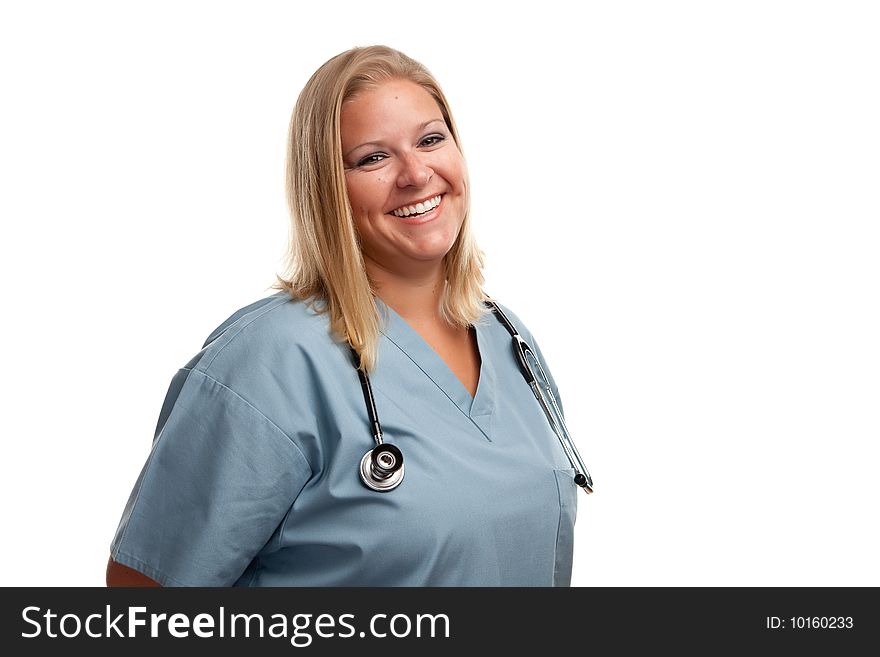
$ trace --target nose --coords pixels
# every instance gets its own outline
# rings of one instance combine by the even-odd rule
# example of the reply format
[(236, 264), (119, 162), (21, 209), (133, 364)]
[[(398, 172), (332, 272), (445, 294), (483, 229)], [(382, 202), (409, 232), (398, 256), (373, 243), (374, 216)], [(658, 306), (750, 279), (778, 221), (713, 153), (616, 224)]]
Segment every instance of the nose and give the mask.
[(431, 179), (435, 172), (415, 153), (408, 153), (401, 156), (401, 165), (397, 180), (397, 186), (402, 188), (410, 186), (419, 187), (424, 187)]

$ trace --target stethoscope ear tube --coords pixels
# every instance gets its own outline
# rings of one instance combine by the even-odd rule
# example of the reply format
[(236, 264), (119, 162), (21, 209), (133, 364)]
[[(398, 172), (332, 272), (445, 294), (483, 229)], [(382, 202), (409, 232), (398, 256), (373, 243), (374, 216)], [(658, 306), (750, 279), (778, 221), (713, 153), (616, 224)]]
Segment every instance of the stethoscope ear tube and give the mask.
[[(575, 472), (574, 481), (588, 493), (593, 493), (593, 484), (590, 474), (580, 457), (567, 429), (564, 419), (541, 363), (529, 345), (518, 333), (515, 327), (498, 305), (492, 301), (486, 301), (486, 305), (491, 308), (511, 335), (513, 342), (513, 349), (523, 375), (544, 412)], [(535, 368), (540, 375), (539, 383)], [(550, 401), (550, 404), (545, 397), (545, 392)]]

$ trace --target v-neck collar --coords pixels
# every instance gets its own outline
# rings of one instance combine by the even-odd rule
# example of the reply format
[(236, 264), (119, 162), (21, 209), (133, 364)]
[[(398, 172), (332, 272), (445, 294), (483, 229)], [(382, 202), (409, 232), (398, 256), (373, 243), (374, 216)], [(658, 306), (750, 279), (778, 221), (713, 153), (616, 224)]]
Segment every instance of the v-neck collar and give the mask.
[(477, 390), (473, 397), (440, 356), (395, 310), (386, 304), (379, 297), (375, 298), (381, 321), (387, 315), (388, 322), (381, 328), (382, 334), (412, 361), (460, 411), (464, 415), (469, 418), (484, 435), (487, 440), (492, 441), (492, 419), (495, 406), (496, 376), (486, 325), (481, 326), (479, 322), (473, 325), (480, 355), (480, 372)]

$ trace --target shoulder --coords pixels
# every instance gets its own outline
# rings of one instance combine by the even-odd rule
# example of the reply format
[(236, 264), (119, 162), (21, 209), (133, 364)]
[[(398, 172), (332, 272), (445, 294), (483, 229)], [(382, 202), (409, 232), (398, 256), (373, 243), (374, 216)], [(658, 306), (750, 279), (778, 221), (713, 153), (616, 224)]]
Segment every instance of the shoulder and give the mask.
[(210, 334), (202, 347), (207, 347), (223, 335), (232, 327), (238, 326), (240, 328), (250, 324), (288, 302), (295, 303), (285, 292), (279, 292), (268, 297), (262, 298), (235, 311)]
[[(515, 329), (520, 335), (528, 340), (534, 337), (526, 324), (518, 313), (505, 304), (495, 299), (492, 300), (512, 324)], [(494, 311), (488, 310), (482, 321), (484, 325), (488, 323), (494, 323), (503, 328), (503, 325), (495, 315)], [(506, 329), (503, 330), (507, 333)]]
[[(518, 314), (505, 305), (493, 300), (499, 308), (513, 325), (515, 329), (535, 352), (545, 371), (548, 377), (558, 402), (560, 397), (558, 388), (542, 351), (539, 343), (528, 327), (523, 321)], [(506, 329), (502, 328), (505, 332), (508, 336)], [(494, 320), (500, 325), (500, 321)]]
[(187, 364), (186, 368), (215, 374), (227, 369), (251, 365), (259, 361), (270, 361), (284, 354), (289, 354), (298, 347), (311, 350), (332, 345), (332, 340), (328, 317), (302, 300), (292, 299), (287, 292), (282, 291), (254, 302), (238, 309), (210, 333), (199, 353)]

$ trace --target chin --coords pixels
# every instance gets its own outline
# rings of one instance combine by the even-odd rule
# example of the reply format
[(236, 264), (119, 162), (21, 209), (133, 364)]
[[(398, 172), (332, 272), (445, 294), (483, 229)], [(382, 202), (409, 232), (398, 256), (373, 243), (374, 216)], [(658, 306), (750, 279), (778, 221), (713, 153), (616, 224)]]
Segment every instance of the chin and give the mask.
[(454, 244), (454, 240), (440, 246), (434, 244), (420, 248), (417, 247), (410, 250), (408, 254), (411, 258), (424, 261), (441, 260), (449, 253)]

